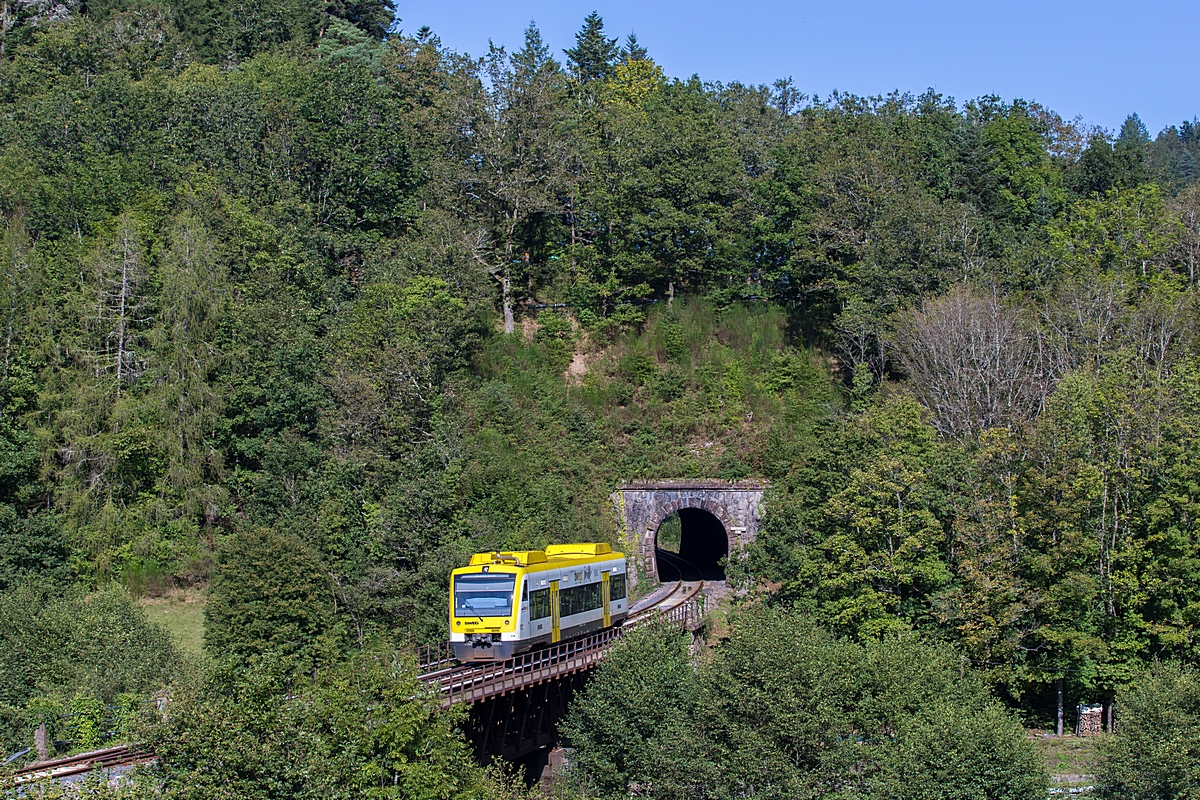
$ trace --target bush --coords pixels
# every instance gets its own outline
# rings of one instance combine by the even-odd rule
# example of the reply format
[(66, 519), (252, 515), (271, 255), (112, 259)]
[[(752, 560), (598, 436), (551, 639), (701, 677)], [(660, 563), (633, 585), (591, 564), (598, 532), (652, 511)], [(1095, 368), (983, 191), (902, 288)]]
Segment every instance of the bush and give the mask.
[(330, 630), (334, 615), (329, 577), (317, 557), (298, 537), (263, 528), (239, 534), (222, 547), (216, 578), (210, 586), (205, 611), (205, 643), (211, 655), (246, 657), (270, 651), (293, 660), (297, 668), (306, 669), (315, 657), (319, 639)]
[(1155, 666), (1145, 677), (1117, 695), (1114, 726), (1116, 733), (1101, 746), (1097, 775), (1101, 797), (1140, 800), (1200, 797), (1200, 672), (1193, 668), (1173, 664)]
[(29, 516), (19, 516), (13, 508), (6, 504), (0, 504), (0, 591), (5, 591), (28, 576), (39, 576), (43, 579), (58, 582), (66, 582), (71, 577), (67, 564), (71, 551), (55, 520), (49, 514), (36, 514)]
[(586, 788), (608, 797), (631, 795), (661, 798), (780, 798), (834, 796), (866, 798), (978, 798), (1004, 800), (1046, 797), (1047, 773), (1017, 720), (990, 695), (975, 675), (960, 676), (958, 655), (945, 647), (926, 644), (911, 637), (893, 637), (862, 645), (840, 641), (805, 616), (754, 606), (732, 615), (729, 636), (704, 660), (692, 659), (685, 636), (666, 628), (637, 631), (617, 644), (574, 707), (566, 726)]
[(157, 772), (163, 782), (163, 796), (170, 798), (269, 798), (273, 800), (364, 797), (427, 800), (489, 796), (483, 774), (472, 763), (467, 743), (455, 728), (456, 716), (439, 710), (439, 703), (417, 679), (413, 665), (397, 657), (395, 647), (379, 647), (320, 673), (315, 684), (293, 678), (291, 660), (267, 655), (236, 667), (227, 662), (194, 682), (180, 686), (166, 716), (151, 725), (145, 737), (159, 757)]
[(935, 701), (913, 718), (885, 751), (879, 771), (870, 782), (871, 795), (882, 800), (973, 800), (981, 798), (996, 800), (1032, 800), (1046, 797), (1047, 779), (1041, 760), (1031, 746), (1021, 725), (997, 703), (975, 708)]
[[(32, 743), (32, 732), (41, 718), (48, 722), (53, 737), (79, 738), (79, 746), (91, 744), (109, 730), (99, 730), (101, 716), (111, 717), (105, 707), (128, 704), (129, 696), (145, 697), (165, 687), (180, 667), (180, 656), (166, 631), (151, 623), (124, 588), (114, 585), (90, 595), (77, 586), (60, 595), (43, 585), (24, 584), (0, 595), (0, 655), (0, 744), (9, 752)], [(63, 713), (75, 712), (64, 725)]]

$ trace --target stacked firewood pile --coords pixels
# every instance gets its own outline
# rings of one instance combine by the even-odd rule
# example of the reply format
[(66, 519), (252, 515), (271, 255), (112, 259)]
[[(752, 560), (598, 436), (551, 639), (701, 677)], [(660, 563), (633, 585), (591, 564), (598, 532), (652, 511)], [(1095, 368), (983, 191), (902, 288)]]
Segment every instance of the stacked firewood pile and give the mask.
[(1078, 707), (1076, 731), (1076, 736), (1089, 736), (1103, 733), (1103, 707), (1100, 703), (1092, 705), (1082, 705)]

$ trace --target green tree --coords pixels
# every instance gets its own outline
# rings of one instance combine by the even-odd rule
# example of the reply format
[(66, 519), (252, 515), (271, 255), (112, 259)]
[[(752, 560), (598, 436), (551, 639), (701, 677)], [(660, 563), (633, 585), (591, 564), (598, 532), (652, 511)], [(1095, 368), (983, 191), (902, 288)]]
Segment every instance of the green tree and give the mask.
[(856, 764), (871, 760), (860, 755), (848, 706), (859, 687), (855, 667), (861, 652), (856, 646), (840, 643), (808, 619), (777, 610), (750, 607), (731, 621), (731, 632), (701, 676), (703, 691), (700, 705), (718, 776), (711, 797), (735, 797), (740, 794), (758, 797), (812, 796), (824, 791), (847, 791), (855, 782), (851, 776)]
[(1103, 196), (1119, 181), (1119, 165), (1114, 157), (1112, 144), (1104, 134), (1096, 133), (1089, 139), (1087, 147), (1077, 162), (1067, 174), (1068, 186), (1078, 194), (1086, 196)]
[(1120, 168), (1123, 182), (1126, 186), (1133, 187), (1146, 181), (1148, 177), (1147, 163), (1148, 147), (1152, 142), (1145, 125), (1135, 113), (1128, 116), (1122, 125), (1114, 146), (1114, 157)]
[(1154, 666), (1149, 672), (1118, 695), (1116, 734), (1102, 744), (1097, 772), (1099, 795), (1106, 798), (1135, 798), (1148, 800), (1162, 798), (1194, 798), (1200, 779), (1200, 677), (1192, 667), (1181, 667), (1178, 663), (1162, 663)]
[(979, 143), (986, 166), (982, 187), (983, 196), (993, 213), (1015, 225), (1049, 221), (1059, 209), (1065, 199), (1061, 185), (1061, 173), (1054, 169), (1043, 138), (1048, 132), (1028, 104), (1017, 102), (1009, 106), (995, 106), (985, 103), (981, 108), (985, 120), (979, 132)]
[(621, 48), (618, 55), (620, 61), (626, 64), (637, 61), (644, 61), (649, 60), (649, 56), (648, 49), (640, 44), (635, 32), (630, 32), (627, 36), (624, 44)]
[(569, 718), (564, 722), (563, 731), (575, 747), (578, 766), (586, 776), (588, 788), (603, 797), (623, 797), (629, 789), (654, 797), (692, 797), (711, 781), (696, 723), (701, 702), (685, 636), (665, 625), (651, 625), (631, 632), (599, 667), (586, 692), (572, 705)]
[(583, 297), (595, 298), (609, 276), (635, 297), (643, 285), (670, 299), (676, 291), (726, 283), (738, 272), (737, 254), (730, 242), (739, 195), (737, 158), (729, 136), (709, 110), (699, 81), (660, 83), (652, 70), (640, 79), (634, 66), (622, 66), (620, 78), (611, 85), (607, 103), (592, 117), (603, 148), (592, 156), (598, 167), (587, 175), (581, 187), (584, 207), (594, 215), (588, 228), (572, 236), (593, 242), (588, 264), (591, 273), (577, 291)]
[(576, 34), (576, 43), (574, 47), (564, 51), (568, 58), (568, 68), (576, 81), (583, 85), (587, 85), (593, 81), (606, 79), (612, 76), (615, 63), (619, 58), (619, 51), (616, 38), (609, 39), (605, 34), (603, 20), (597, 12), (593, 11), (585, 19), (582, 28)]
[(477, 263), (499, 282), (505, 333), (514, 332), (514, 281), (529, 264), (529, 253), (520, 251), (523, 230), (542, 216), (559, 211), (572, 170), (573, 142), (562, 133), (566, 121), (565, 90), (559, 66), (550, 56), (537, 28), (530, 24), (523, 49), (510, 57), (503, 49), (493, 47), (484, 63), (488, 86), (470, 112), (470, 124), (476, 132), (470, 161), (473, 165), (461, 178), (468, 207), (475, 213), (478, 227), (469, 237), (468, 246)]
[(1136, 188), (1111, 190), (1102, 198), (1081, 200), (1074, 204), (1050, 228), (1051, 251), (1062, 261), (1066, 272), (1092, 280), (1096, 275), (1110, 270), (1131, 278), (1143, 279), (1170, 268), (1169, 248), (1177, 233), (1178, 222), (1167, 214), (1162, 191), (1151, 183)]
[(205, 611), (205, 645), (213, 656), (249, 656), (272, 652), (288, 660), (300, 669), (328, 654), (321, 652), (323, 638), (333, 627), (333, 599), (328, 575), (311, 549), (297, 535), (278, 533), (270, 529), (258, 529), (237, 534), (221, 548), (219, 566), (209, 590)]
[(1167, 126), (1147, 149), (1147, 167), (1154, 180), (1167, 191), (1173, 195), (1194, 183), (1200, 174), (1195, 155), (1179, 131), (1175, 126)]
[(0, 592), (8, 590), (24, 579), (36, 576), (54, 582), (67, 583), (73, 576), (68, 564), (72, 552), (56, 520), (48, 514), (20, 515), (10, 505), (0, 505)]
[(880, 402), (854, 423), (849, 436), (840, 445), (856, 455), (840, 466), (835, 489), (829, 486), (810, 529), (806, 525), (793, 532), (796, 571), (784, 588), (785, 595), (815, 612), (818, 618), (839, 630), (867, 637), (913, 625), (930, 626), (933, 597), (951, 584), (945, 521), (945, 489), (937, 471), (944, 469), (933, 429), (923, 423), (918, 405), (910, 400), (894, 398)]
[(872, 778), (870, 794), (879, 798), (917, 799), (934, 798), (993, 798), (997, 800), (1020, 800), (1044, 796), (1049, 779), (1040, 756), (1029, 744), (1024, 726), (996, 701), (977, 707), (947, 704), (931, 698), (927, 706), (918, 711), (886, 756), (878, 774)]

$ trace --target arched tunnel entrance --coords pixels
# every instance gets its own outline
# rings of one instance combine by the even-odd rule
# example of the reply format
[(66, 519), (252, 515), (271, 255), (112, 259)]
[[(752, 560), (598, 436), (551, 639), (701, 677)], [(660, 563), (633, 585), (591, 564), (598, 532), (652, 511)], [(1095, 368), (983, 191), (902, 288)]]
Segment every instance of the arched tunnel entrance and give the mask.
[(655, 554), (659, 581), (686, 580), (725, 581), (725, 569), (721, 562), (729, 553), (728, 534), (720, 520), (710, 512), (699, 508), (684, 508), (667, 516), (656, 531)]

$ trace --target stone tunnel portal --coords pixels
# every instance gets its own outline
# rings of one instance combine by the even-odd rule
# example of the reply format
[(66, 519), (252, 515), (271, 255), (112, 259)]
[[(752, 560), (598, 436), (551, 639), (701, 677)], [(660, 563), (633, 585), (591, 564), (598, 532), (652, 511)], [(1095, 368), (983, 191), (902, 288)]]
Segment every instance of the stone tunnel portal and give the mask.
[[(659, 567), (659, 559), (674, 557), (692, 562), (705, 581), (721, 582), (725, 579), (721, 558), (737, 559), (755, 538), (762, 515), (765, 483), (755, 481), (683, 480), (624, 482), (612, 495), (624, 549), (637, 567), (630, 572), (631, 586), (636, 586), (639, 580), (678, 580), (674, 571)], [(679, 546), (660, 547), (660, 533), (671, 534), (672, 526), (677, 535), (663, 537)]]
[[(656, 536), (656, 560), (659, 581), (725, 581), (725, 569), (722, 561), (729, 555), (729, 534), (720, 520), (713, 514), (701, 508), (682, 508), (660, 523)], [(664, 529), (676, 526), (680, 529), (669, 544), (661, 540)]]

